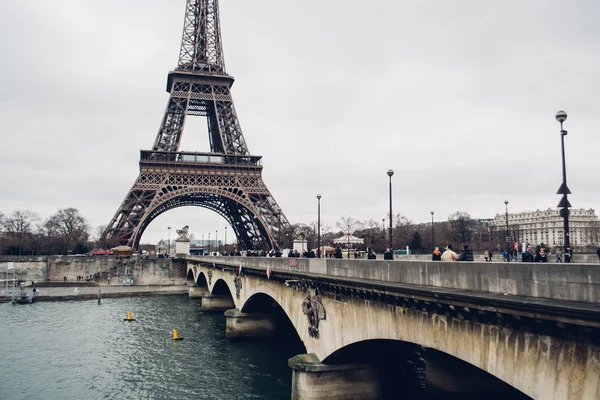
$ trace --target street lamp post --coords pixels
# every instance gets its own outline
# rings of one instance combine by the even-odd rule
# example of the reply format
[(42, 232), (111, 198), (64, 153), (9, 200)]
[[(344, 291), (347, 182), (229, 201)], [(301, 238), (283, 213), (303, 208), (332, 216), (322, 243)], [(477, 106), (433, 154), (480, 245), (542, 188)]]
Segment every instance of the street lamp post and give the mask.
[(394, 173), (395, 172), (391, 169), (387, 170), (387, 174), (389, 177), (389, 241), (390, 249), (393, 254), (393, 233), (392, 222), (393, 218), (392, 209), (392, 179), (391, 179)]
[(571, 193), (567, 186), (566, 169), (564, 138), (568, 132), (563, 129), (563, 123), (567, 118), (567, 113), (561, 110), (556, 113), (555, 119), (560, 123), (561, 128), (560, 132), (561, 138), (562, 164), (562, 174), (563, 182), (557, 193), (564, 195), (558, 205), (559, 208), (561, 208), (560, 213), (563, 218), (564, 242), (564, 260), (567, 264), (571, 262), (571, 256), (569, 222), (569, 216), (570, 212), (569, 209), (571, 205), (568, 200), (567, 195)]
[(224, 233), (225, 231), (224, 236), (225, 234), (224, 241), (224, 251), (226, 251), (227, 239), (227, 227), (224, 227)]
[(318, 247), (317, 250), (317, 258), (321, 258), (321, 239), (320, 220), (320, 200), (322, 196), (319, 194), (317, 195), (318, 203), (318, 215), (317, 240)]
[(505, 236), (506, 246), (507, 260), (510, 260), (509, 238), (509, 234), (508, 215), (508, 210), (507, 206), (509, 202), (507, 201), (509, 200), (505, 200), (504, 203), (505, 203), (506, 211), (505, 217), (506, 227), (506, 238)]
[(215, 230), (215, 250), (217, 254), (219, 252), (218, 235), (218, 230)]
[(350, 259), (350, 226), (348, 223), (347, 228), (347, 258)]
[(208, 242), (207, 246), (208, 250), (208, 254), (210, 255), (210, 249), (211, 245), (210, 238), (210, 233), (208, 233)]
[(168, 249), (167, 253), (170, 257), (170, 244), (171, 246), (170, 235), (171, 228), (169, 225), (168, 228)]
[(204, 256), (205, 249), (204, 234), (202, 234), (202, 248), (203, 254)]
[(383, 248), (385, 252), (386, 245), (385, 247), (386, 235), (385, 222), (385, 218), (382, 218), (382, 224), (383, 242)]
[(432, 238), (432, 251), (436, 250), (435, 249), (435, 244), (434, 227), (434, 211), (431, 211), (432, 224), (431, 228)]

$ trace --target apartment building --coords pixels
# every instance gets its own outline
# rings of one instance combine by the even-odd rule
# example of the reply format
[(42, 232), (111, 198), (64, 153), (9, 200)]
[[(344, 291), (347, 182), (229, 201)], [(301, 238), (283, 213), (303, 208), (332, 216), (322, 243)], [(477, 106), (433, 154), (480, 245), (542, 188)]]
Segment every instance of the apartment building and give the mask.
[[(512, 239), (521, 243), (529, 243), (536, 245), (543, 243), (550, 247), (559, 247), (564, 245), (563, 228), (563, 219), (559, 213), (560, 209), (551, 209), (545, 210), (527, 211), (508, 215), (508, 234)], [(590, 209), (572, 209), (569, 218), (570, 242), (572, 249), (592, 249), (600, 245), (600, 222), (594, 210)], [(490, 228), (499, 233), (506, 232), (506, 214), (497, 214), (491, 223)]]

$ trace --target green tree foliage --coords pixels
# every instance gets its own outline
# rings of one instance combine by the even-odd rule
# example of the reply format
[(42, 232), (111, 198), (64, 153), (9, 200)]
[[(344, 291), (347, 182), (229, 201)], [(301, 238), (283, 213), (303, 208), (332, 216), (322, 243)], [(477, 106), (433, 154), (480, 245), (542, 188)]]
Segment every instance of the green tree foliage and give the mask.
[(422, 250), (421, 236), (419, 232), (415, 230), (412, 236), (410, 245), (410, 249), (415, 252), (420, 253)]

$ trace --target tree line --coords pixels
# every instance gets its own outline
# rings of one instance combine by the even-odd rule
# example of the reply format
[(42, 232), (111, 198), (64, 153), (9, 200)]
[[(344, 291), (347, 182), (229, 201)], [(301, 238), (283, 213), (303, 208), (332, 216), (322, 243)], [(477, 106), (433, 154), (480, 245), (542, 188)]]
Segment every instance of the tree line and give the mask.
[(58, 211), (43, 221), (38, 214), (29, 210), (16, 210), (6, 216), (0, 212), (0, 253), (4, 255), (39, 255), (62, 254), (77, 254), (89, 252), (94, 244), (90, 242), (90, 227), (85, 219), (76, 208), (65, 208)]
[[(415, 223), (399, 213), (395, 214), (392, 220), (392, 237), (394, 249), (404, 249), (408, 246), (413, 253), (430, 253), (436, 246), (442, 249), (449, 244), (456, 246), (464, 244), (469, 244), (471, 248), (477, 251), (486, 249), (497, 250), (499, 244), (503, 250), (504, 242), (504, 231), (494, 230), (485, 222), (472, 218), (467, 212), (457, 211), (447, 217), (447, 221), (437, 221), (433, 223), (433, 236), (432, 232), (432, 223)], [(357, 246), (358, 249), (370, 248), (378, 252), (382, 252), (389, 247), (389, 220), (383, 220), (376, 221), (372, 219), (362, 221), (344, 216), (333, 226), (322, 226), (321, 245), (333, 246), (334, 240), (343, 236), (349, 231), (352, 235), (364, 239), (364, 245)], [(288, 230), (282, 230), (282, 247), (287, 248), (291, 247), (294, 239), (305, 238), (308, 248), (317, 248), (317, 222), (292, 224)]]
[[(106, 226), (102, 225), (92, 229), (86, 220), (76, 208), (64, 208), (44, 220), (37, 213), (27, 210), (16, 210), (6, 216), (0, 212), (0, 254), (8, 255), (84, 254), (96, 247), (101, 248), (111, 247), (115, 243), (104, 243), (101, 238)], [(412, 252), (421, 253), (428, 253), (436, 246), (442, 248), (451, 243), (455, 245), (469, 243), (474, 250), (495, 249), (504, 243), (504, 233), (492, 231), (488, 225), (472, 218), (467, 212), (457, 211), (449, 216), (447, 220), (435, 222), (433, 226), (435, 243), (432, 242), (431, 223), (414, 223), (399, 213), (394, 215), (392, 222), (393, 249), (403, 249), (408, 245)], [(369, 247), (382, 253), (389, 246), (389, 220), (377, 221), (370, 219), (362, 221), (349, 217), (343, 217), (333, 226), (322, 226), (321, 245), (332, 245), (335, 239), (345, 235), (348, 230), (355, 236), (364, 239), (365, 243), (358, 249)], [(281, 230), (281, 248), (291, 248), (294, 239), (305, 238), (308, 248), (317, 248), (317, 222), (294, 224)]]

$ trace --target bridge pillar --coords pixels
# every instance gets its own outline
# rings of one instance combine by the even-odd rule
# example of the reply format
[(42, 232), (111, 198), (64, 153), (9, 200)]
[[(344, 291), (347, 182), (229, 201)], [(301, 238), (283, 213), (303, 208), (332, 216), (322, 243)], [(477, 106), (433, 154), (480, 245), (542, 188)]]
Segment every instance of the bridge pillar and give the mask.
[(271, 316), (267, 314), (257, 314), (243, 313), (236, 309), (230, 309), (225, 312), (226, 322), (226, 337), (230, 338), (241, 337), (270, 337), (275, 333), (276, 325)]
[(229, 295), (216, 295), (207, 293), (202, 296), (202, 300), (201, 307), (202, 311), (209, 311), (222, 312), (236, 307), (232, 299)]
[(381, 383), (377, 369), (367, 364), (352, 364), (330, 365), (322, 364), (315, 354), (303, 354), (291, 358), (287, 364), (293, 369), (292, 384), (292, 400), (333, 399), (339, 400), (360, 398), (366, 400), (381, 399)]
[(201, 298), (209, 294), (208, 290), (206, 287), (194, 286), (190, 286), (189, 289), (188, 293), (190, 298)]

